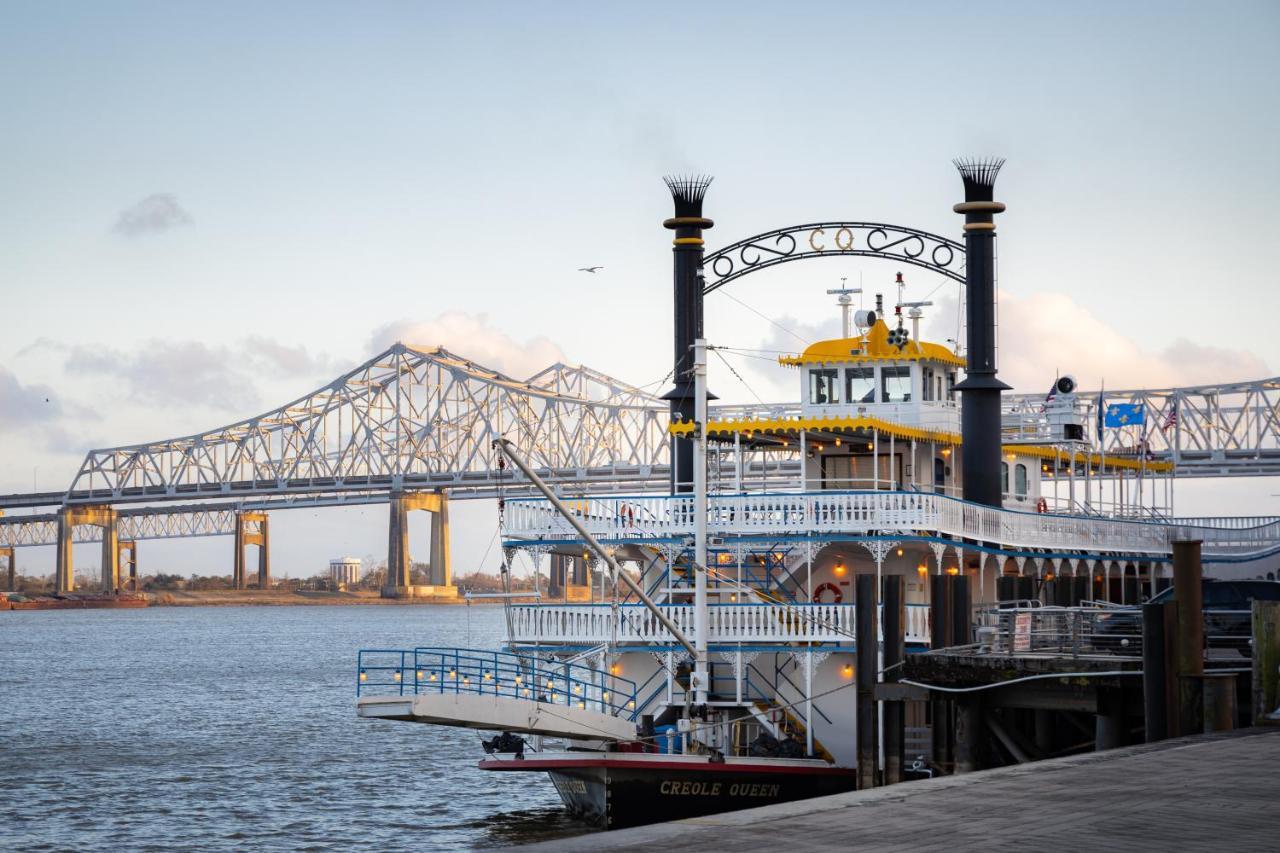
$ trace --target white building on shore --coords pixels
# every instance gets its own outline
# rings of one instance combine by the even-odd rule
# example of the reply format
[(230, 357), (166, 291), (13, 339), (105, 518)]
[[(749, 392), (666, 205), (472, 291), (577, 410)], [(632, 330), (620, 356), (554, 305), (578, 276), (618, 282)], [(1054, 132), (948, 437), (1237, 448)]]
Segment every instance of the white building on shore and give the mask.
[(361, 559), (354, 557), (347, 557), (331, 559), (329, 565), (330, 578), (335, 587), (340, 589), (357, 584), (361, 578), (362, 568)]

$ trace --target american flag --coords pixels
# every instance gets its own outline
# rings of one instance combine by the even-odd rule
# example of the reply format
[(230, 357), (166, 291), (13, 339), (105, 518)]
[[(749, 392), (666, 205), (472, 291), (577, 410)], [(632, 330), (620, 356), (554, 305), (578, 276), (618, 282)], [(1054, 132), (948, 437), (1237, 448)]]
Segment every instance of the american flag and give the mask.
[(1161, 426), (1162, 432), (1167, 430), (1176, 425), (1178, 420), (1177, 408), (1175, 404), (1170, 410), (1163, 422)]

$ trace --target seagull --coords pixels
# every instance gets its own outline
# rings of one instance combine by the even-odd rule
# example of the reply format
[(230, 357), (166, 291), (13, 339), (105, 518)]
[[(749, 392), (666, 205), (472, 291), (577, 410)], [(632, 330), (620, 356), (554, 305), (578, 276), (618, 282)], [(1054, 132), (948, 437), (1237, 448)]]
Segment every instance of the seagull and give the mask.
[(589, 267), (579, 268), (578, 271), (580, 271), (594, 274), (597, 270), (603, 269), (603, 266), (593, 266)]

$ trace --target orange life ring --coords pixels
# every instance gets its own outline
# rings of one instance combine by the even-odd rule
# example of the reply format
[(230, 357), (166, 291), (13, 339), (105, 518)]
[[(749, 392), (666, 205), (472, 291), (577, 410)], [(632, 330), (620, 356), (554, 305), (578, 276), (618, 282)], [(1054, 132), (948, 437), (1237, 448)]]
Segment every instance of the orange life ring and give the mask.
[(1046, 498), (1042, 497), (1037, 500), (1036, 507), (1037, 513), (1046, 514), (1048, 510), (1048, 506)]
[(622, 504), (618, 512), (618, 515), (620, 520), (624, 526), (634, 527), (634, 511), (628, 504)]
[(843, 596), (842, 592), (838, 586), (829, 582), (824, 582), (814, 589), (812, 596), (812, 603), (823, 603), (820, 598), (824, 592), (829, 590), (833, 593), (834, 597), (831, 603), (838, 604), (842, 602)]

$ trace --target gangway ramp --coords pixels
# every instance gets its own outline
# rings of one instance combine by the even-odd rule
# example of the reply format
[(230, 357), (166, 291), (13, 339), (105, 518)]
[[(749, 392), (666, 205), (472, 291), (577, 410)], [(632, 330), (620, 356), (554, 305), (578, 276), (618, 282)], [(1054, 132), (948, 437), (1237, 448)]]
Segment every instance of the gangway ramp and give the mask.
[(589, 740), (630, 740), (635, 737), (636, 683), (606, 671), (575, 663), (543, 660), (535, 655), (452, 648), (417, 648), (410, 650), (371, 649), (359, 651), (357, 678), (357, 715), (361, 717)]

